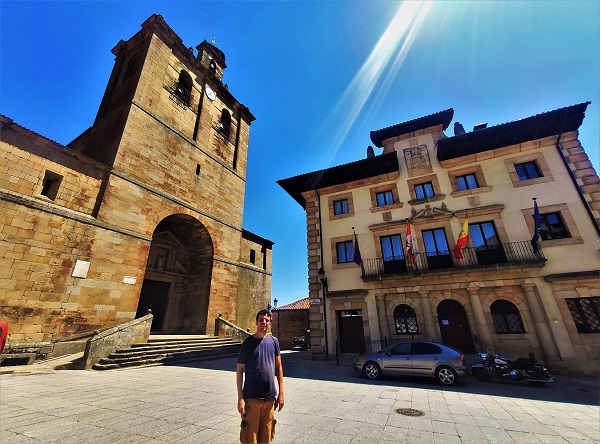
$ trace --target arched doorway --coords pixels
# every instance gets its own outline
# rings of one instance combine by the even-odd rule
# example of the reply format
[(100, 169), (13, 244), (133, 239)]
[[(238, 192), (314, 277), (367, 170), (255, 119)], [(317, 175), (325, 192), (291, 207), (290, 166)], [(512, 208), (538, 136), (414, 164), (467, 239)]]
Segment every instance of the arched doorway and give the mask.
[(155, 317), (151, 332), (187, 334), (206, 334), (209, 298), (211, 284), (213, 249), (213, 243), (208, 231), (200, 221), (188, 215), (178, 214), (166, 217), (155, 228), (153, 235), (137, 310), (137, 317), (144, 315), (151, 308)]
[(462, 305), (458, 302), (450, 298), (439, 303), (437, 308), (438, 320), (443, 343), (449, 345), (458, 349), (464, 353), (474, 353), (475, 349), (466, 313)]

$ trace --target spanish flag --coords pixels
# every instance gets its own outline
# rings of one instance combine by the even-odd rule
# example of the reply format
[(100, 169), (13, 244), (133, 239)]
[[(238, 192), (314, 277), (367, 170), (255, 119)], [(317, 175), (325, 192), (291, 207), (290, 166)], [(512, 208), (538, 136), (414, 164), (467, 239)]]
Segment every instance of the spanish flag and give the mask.
[(454, 251), (455, 256), (457, 259), (461, 259), (464, 257), (463, 253), (465, 249), (469, 239), (468, 215), (466, 212), (466, 218), (464, 222), (463, 226), (460, 232)]

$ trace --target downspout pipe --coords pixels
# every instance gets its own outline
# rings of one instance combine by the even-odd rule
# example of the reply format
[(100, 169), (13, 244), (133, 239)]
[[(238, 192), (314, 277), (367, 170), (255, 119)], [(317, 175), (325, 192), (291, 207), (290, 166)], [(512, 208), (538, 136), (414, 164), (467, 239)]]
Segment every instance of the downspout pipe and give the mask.
[[(325, 351), (325, 359), (329, 361), (328, 342), (327, 310), (326, 291), (325, 287), (323, 283), (321, 283), (323, 294), (324, 325)], [(318, 211), (319, 229), (320, 258), (321, 268), (324, 265), (323, 260), (323, 244), (322, 229), (321, 206), (320, 195), (316, 187), (313, 184), (313, 188), (317, 196)]]
[[(564, 154), (561, 148), (560, 144), (560, 140), (563, 134), (563, 130), (562, 127), (560, 132), (555, 143), (555, 146), (564, 165), (568, 173), (587, 212), (595, 228), (598, 235), (600, 235), (600, 227), (597, 220), (594, 218), (593, 213), (580, 187), (574, 174), (569, 165), (569, 163)], [(564, 129), (564, 123), (566, 119), (565, 115), (562, 126)]]

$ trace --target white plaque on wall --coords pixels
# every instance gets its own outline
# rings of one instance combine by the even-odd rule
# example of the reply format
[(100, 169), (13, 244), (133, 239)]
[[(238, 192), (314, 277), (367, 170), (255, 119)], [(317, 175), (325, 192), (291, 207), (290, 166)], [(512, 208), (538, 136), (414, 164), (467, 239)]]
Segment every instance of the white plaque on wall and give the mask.
[(89, 271), (90, 262), (88, 261), (77, 260), (74, 269), (72, 273), (72, 277), (81, 278), (85, 278), (87, 277), (88, 269)]
[(123, 280), (123, 283), (127, 284), (131, 284), (132, 285), (136, 283), (136, 277), (134, 276), (125, 276)]
[(320, 299), (310, 299), (310, 304), (313, 305), (317, 305), (321, 303)]

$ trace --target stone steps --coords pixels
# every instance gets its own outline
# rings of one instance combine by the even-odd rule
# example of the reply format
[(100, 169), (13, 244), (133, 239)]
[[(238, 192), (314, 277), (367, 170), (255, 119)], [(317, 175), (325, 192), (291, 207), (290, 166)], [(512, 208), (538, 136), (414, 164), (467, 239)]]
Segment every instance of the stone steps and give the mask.
[(241, 344), (226, 338), (210, 337), (204, 337), (180, 339), (175, 337), (171, 340), (161, 337), (160, 341), (151, 339), (146, 344), (135, 344), (125, 349), (119, 349), (93, 366), (94, 370), (107, 370), (120, 368), (137, 367), (153, 365), (167, 365), (206, 360), (212, 360), (238, 356)]

